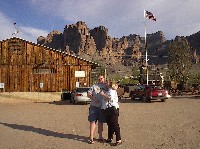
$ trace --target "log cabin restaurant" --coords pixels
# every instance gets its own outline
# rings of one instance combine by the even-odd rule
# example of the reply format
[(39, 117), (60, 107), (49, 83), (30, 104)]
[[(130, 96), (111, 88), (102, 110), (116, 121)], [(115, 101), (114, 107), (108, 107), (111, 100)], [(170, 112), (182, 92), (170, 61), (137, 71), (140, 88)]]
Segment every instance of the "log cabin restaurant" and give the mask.
[(0, 41), (0, 92), (59, 92), (63, 90), (63, 89), (71, 91), (74, 87), (91, 86), (91, 71), (98, 66), (98, 64), (84, 59), (67, 53), (63, 51), (56, 50), (42, 45), (33, 43), (16, 37), (12, 37), (12, 38)]

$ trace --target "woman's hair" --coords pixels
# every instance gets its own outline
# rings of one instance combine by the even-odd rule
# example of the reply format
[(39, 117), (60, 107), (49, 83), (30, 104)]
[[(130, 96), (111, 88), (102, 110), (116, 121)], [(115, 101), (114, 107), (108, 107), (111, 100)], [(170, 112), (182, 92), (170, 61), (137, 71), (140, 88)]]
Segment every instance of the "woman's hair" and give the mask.
[(118, 86), (117, 82), (111, 82), (110, 86), (113, 87)]

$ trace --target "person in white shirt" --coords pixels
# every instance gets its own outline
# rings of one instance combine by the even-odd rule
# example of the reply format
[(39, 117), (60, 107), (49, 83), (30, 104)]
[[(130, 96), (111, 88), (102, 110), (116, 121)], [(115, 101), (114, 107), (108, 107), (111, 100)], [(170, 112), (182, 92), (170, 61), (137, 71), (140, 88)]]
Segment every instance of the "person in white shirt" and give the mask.
[(106, 119), (106, 120), (108, 127), (108, 139), (106, 141), (107, 143), (111, 143), (113, 139), (113, 135), (115, 132), (116, 137), (116, 141), (115, 145), (119, 145), (122, 144), (120, 131), (120, 127), (118, 122), (119, 112), (119, 107), (117, 91), (118, 85), (116, 83), (112, 83), (110, 87), (107, 92), (101, 91), (100, 94), (103, 95), (104, 99), (102, 100), (102, 104), (101, 108), (102, 110), (103, 108)]

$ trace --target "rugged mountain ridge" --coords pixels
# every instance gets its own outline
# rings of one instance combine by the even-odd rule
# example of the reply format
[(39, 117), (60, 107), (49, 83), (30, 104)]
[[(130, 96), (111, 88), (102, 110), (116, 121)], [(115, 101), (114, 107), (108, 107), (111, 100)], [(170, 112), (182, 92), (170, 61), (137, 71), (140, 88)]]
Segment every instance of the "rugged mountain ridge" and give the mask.
[[(137, 66), (142, 64), (145, 57), (145, 38), (135, 34), (131, 34), (127, 36), (123, 36), (122, 38), (113, 38), (108, 35), (108, 29), (103, 26), (96, 27), (93, 29), (88, 28), (85, 22), (80, 21), (75, 24), (65, 26), (63, 33), (59, 31), (53, 31), (49, 33), (47, 37), (38, 36), (37, 43), (41, 44), (57, 49), (85, 58), (89, 60), (98, 62), (106, 68), (107, 68), (109, 74), (119, 72), (125, 75), (131, 75), (133, 66)], [(162, 31), (157, 32), (152, 34), (147, 34), (147, 45), (149, 61), (147, 62), (150, 64), (167, 64), (167, 46), (171, 41), (166, 40), (164, 35)], [(197, 49), (199, 49), (200, 45), (199, 39), (200, 35), (200, 32), (185, 38)]]

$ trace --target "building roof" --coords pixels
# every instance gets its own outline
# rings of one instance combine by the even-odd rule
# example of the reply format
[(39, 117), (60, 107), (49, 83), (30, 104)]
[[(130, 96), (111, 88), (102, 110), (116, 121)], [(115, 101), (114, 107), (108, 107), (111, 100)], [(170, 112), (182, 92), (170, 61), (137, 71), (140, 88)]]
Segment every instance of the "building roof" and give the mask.
[(13, 39), (17, 39), (28, 43), (36, 46), (40, 46), (46, 48), (55, 52), (58, 52), (64, 55), (66, 55), (77, 58), (78, 59), (91, 63), (92, 65), (99, 66), (99, 64), (85, 59), (78, 56), (74, 55), (71, 54), (66, 52), (67, 51), (61, 51), (61, 48), (60, 50), (45, 46), (46, 45), (39, 44), (33, 43), (35, 42), (28, 41), (24, 39), (17, 37), (13, 36), (15, 37), (12, 37), (7, 39), (1, 40), (1, 42), (5, 42)]

